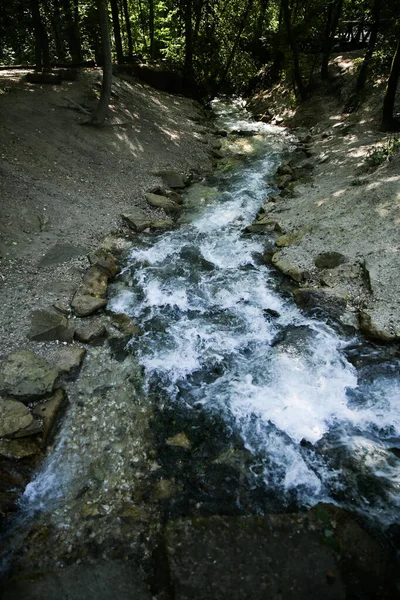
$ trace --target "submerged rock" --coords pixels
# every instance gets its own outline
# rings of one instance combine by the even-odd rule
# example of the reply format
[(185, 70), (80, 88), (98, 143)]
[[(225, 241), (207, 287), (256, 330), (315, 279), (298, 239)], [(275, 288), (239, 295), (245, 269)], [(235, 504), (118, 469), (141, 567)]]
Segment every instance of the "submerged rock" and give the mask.
[(208, 518), (190, 518), (168, 523), (164, 537), (164, 545), (168, 563), (170, 579), (174, 592), (174, 600), (263, 600), (303, 600), (338, 600), (352, 597), (356, 598), (387, 599), (395, 597), (395, 569), (391, 557), (344, 511), (331, 505), (319, 505), (307, 513), (238, 517), (213, 516)]
[(3, 362), (0, 367), (0, 393), (13, 396), (24, 402), (28, 403), (49, 393), (53, 390), (57, 378), (59, 374), (45, 359), (28, 350), (21, 350), (10, 354)]
[(20, 597), (29, 600), (89, 600), (151, 600), (152, 596), (146, 585), (142, 580), (139, 574), (139, 570), (131, 563), (127, 563), (107, 561), (102, 561), (95, 564), (72, 565), (57, 569), (28, 574), (14, 578), (7, 582), (3, 596), (3, 600), (15, 600)]

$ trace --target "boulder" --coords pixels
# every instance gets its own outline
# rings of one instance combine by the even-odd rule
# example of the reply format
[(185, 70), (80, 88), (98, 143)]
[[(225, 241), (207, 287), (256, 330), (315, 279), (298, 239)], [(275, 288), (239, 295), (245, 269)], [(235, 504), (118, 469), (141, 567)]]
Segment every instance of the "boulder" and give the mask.
[(41, 452), (39, 447), (33, 439), (16, 440), (0, 439), (0, 457), (18, 460), (35, 456)]
[(284, 174), (286, 175), (281, 175), (279, 178), (278, 184), (278, 188), (281, 189), (287, 188), (292, 181), (293, 179), (292, 175), (288, 174)]
[(328, 293), (327, 291), (315, 288), (299, 288), (293, 291), (294, 299), (297, 305), (306, 309), (321, 308), (327, 313), (338, 319), (342, 316), (346, 308), (347, 303), (345, 299)]
[(161, 176), (163, 183), (167, 186), (172, 189), (180, 189), (185, 188), (188, 182), (187, 178), (182, 174), (174, 170), (164, 170), (157, 173), (157, 175)]
[(347, 261), (347, 257), (338, 252), (330, 251), (332, 252), (325, 252), (318, 254), (315, 259), (314, 263), (318, 268), (323, 269), (332, 269), (337, 267)]
[(144, 231), (145, 229), (149, 228), (151, 224), (151, 220), (144, 211), (138, 208), (132, 208), (129, 213), (122, 213), (121, 217), (124, 221), (133, 231), (138, 232)]
[(380, 323), (380, 315), (365, 311), (359, 311), (359, 323), (360, 329), (365, 336), (370, 339), (383, 342), (392, 342), (399, 339), (395, 332), (388, 329), (387, 325), (384, 323)]
[(108, 276), (103, 269), (96, 265), (92, 265), (85, 273), (82, 282), (77, 290), (71, 303), (71, 305), (76, 315), (81, 317), (90, 315), (101, 308), (105, 307), (107, 303), (107, 296)]
[(278, 167), (277, 172), (278, 175), (289, 175), (293, 176), (293, 170), (289, 165), (284, 163)]
[(100, 561), (94, 564), (66, 565), (61, 568), (36, 572), (32, 572), (13, 578), (6, 583), (3, 595), (3, 600), (15, 600), (20, 597), (26, 600), (92, 600), (152, 600), (152, 595), (140, 575), (139, 568), (135, 568), (131, 561), (127, 562)]
[(0, 398), (0, 437), (6, 437), (30, 425), (33, 420), (33, 418), (28, 408), (22, 403), (17, 401)]
[(281, 253), (277, 251), (273, 256), (271, 261), (274, 267), (284, 274), (288, 276), (295, 281), (300, 283), (305, 280), (309, 276), (306, 272), (296, 267), (286, 259), (281, 257)]
[(79, 369), (81, 365), (86, 354), (86, 350), (84, 348), (74, 347), (64, 347), (57, 349), (53, 358), (53, 362), (54, 366), (61, 375), (72, 375), (76, 373)]
[(28, 403), (52, 392), (59, 373), (43, 358), (28, 350), (21, 350), (10, 354), (3, 362), (0, 367), (0, 393), (17, 398), (23, 402)]
[(168, 446), (184, 448), (185, 449), (190, 449), (191, 447), (191, 443), (189, 439), (186, 434), (183, 432), (175, 435), (176, 436), (171, 437), (166, 440), (166, 443)]
[(72, 341), (74, 334), (74, 327), (62, 313), (49, 309), (42, 309), (40, 310), (36, 310), (31, 313), (31, 326), (28, 334), (28, 338), (33, 341), (55, 341), (53, 340), (64, 341), (69, 343)]
[(91, 295), (87, 294), (80, 294), (76, 293), (71, 304), (72, 307), (76, 315), (80, 317), (84, 317), (90, 315), (103, 308), (107, 305), (107, 298), (97, 298)]
[(245, 233), (265, 233), (274, 231), (281, 233), (282, 229), (279, 223), (273, 219), (265, 218), (261, 218), (255, 222), (245, 228)]
[(291, 231), (281, 236), (275, 240), (276, 246), (281, 247), (287, 247), (295, 244), (301, 241), (306, 234), (311, 228), (303, 228), (297, 230)]
[(97, 250), (89, 255), (89, 260), (92, 265), (97, 267), (101, 270), (110, 278), (115, 277), (120, 271), (116, 257), (110, 252), (102, 248)]
[(150, 223), (150, 230), (154, 232), (160, 232), (172, 230), (177, 228), (178, 227), (176, 224), (169, 221), (163, 220), (158, 220)]
[(85, 325), (77, 328), (75, 334), (76, 339), (84, 343), (97, 343), (104, 339), (107, 333), (106, 326), (102, 323), (96, 322), (92, 322)]
[(111, 319), (112, 325), (125, 337), (131, 337), (136, 336), (140, 334), (140, 330), (138, 326), (134, 323), (130, 317), (124, 313), (113, 313)]
[(156, 208), (160, 208), (164, 210), (167, 214), (174, 215), (180, 212), (181, 206), (177, 204), (171, 199), (164, 196), (154, 194), (150, 193), (146, 193), (145, 197), (148, 204)]
[(174, 593), (174, 600), (301, 600), (344, 600), (348, 598), (364, 598), (386, 600), (396, 597), (396, 577), (395, 562), (390, 553), (382, 549), (345, 511), (333, 506), (320, 504), (307, 513), (233, 517), (223, 516), (188, 518), (169, 522), (164, 533), (164, 549), (169, 569), (169, 580)]
[(35, 406), (32, 413), (43, 420), (43, 443), (47, 444), (54, 432), (56, 426), (60, 411), (66, 403), (66, 395), (64, 390), (56, 390), (56, 392), (46, 401)]

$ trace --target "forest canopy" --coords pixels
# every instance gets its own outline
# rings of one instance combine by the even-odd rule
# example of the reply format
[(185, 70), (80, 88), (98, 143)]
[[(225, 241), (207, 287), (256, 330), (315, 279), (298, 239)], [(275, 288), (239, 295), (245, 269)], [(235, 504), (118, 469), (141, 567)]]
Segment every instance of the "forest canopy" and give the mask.
[[(329, 78), (328, 64), (331, 54), (336, 51), (365, 49), (364, 61), (360, 60), (360, 71), (355, 92), (356, 100), (372, 73), (387, 78), (396, 91), (399, 67), (400, 13), (397, 0), (104, 0), (2, 0), (0, 11), (0, 63), (4, 65), (35, 65), (37, 70), (49, 70), (54, 66), (73, 64), (80, 65), (87, 61), (103, 67), (105, 54), (100, 15), (102, 6), (108, 15), (112, 60), (118, 63), (157, 62), (182, 71), (187, 80), (194, 82), (210, 96), (220, 93), (247, 93), (257, 85), (267, 87), (283, 77), (292, 84), (298, 100), (306, 99), (315, 76), (325, 79)], [(387, 110), (393, 114), (393, 102), (389, 97)]]

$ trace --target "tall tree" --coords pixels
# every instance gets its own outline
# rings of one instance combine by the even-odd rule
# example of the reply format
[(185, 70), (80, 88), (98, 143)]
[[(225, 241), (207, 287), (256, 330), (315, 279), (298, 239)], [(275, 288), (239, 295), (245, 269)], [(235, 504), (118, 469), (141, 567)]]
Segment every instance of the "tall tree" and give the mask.
[(101, 126), (104, 124), (107, 113), (111, 95), (112, 75), (112, 66), (111, 45), (108, 19), (107, 0), (96, 0), (101, 36), (103, 59), (103, 78), (100, 98), (97, 106), (90, 120), (85, 124), (96, 126)]
[(357, 79), (356, 86), (356, 93), (360, 93), (363, 89), (365, 85), (368, 71), (369, 67), (373, 54), (376, 44), (378, 35), (380, 20), (380, 15), (382, 0), (374, 0), (372, 8), (372, 24), (370, 37), (367, 50), (365, 54), (363, 62)]
[(128, 55), (130, 60), (132, 60), (133, 56), (133, 48), (132, 33), (131, 29), (130, 18), (127, 0), (122, 0), (123, 6), (124, 15), (126, 31), (127, 35), (128, 43)]
[(41, 14), (39, 0), (31, 0), (31, 9), (35, 40), (35, 54), (36, 70), (40, 71), (43, 70), (50, 70), (50, 63), (49, 42), (45, 26)]
[(64, 15), (64, 19), (66, 24), (66, 29), (67, 41), (72, 61), (74, 64), (78, 64), (82, 62), (82, 53), (78, 23), (76, 19), (75, 10), (75, 6), (73, 12), (70, 0), (60, 0)]
[(228, 59), (221, 76), (218, 85), (218, 92), (221, 90), (227, 78), (230, 69), (234, 59), (241, 37), (249, 15), (253, 5), (254, 0), (248, 0), (247, 4), (242, 14), (242, 18), (241, 18), (235, 41), (231, 49)]
[(192, 18), (193, 0), (185, 0), (185, 9), (184, 13), (185, 25), (185, 59), (184, 68), (185, 74), (188, 79), (191, 79), (193, 74), (193, 39), (192, 22)]
[(298, 49), (296, 39), (294, 35), (291, 20), (291, 12), (289, 6), (288, 0), (282, 0), (282, 8), (284, 21), (285, 21), (288, 39), (292, 54), (293, 59), (294, 79), (296, 85), (300, 96), (301, 100), (305, 100), (307, 97), (307, 93), (303, 81), (300, 66)]
[(328, 7), (327, 18), (325, 33), (323, 44), (323, 51), (321, 71), (321, 79), (328, 79), (328, 66), (334, 42), (334, 38), (339, 21), (343, 6), (343, 0), (331, 0)]
[(391, 69), (387, 85), (383, 103), (382, 118), (382, 128), (386, 131), (399, 130), (400, 126), (400, 122), (396, 121), (393, 116), (395, 103), (397, 86), (400, 73), (400, 38), (392, 61)]
[(119, 15), (118, 4), (117, 0), (110, 0), (111, 9), (112, 13), (113, 29), (114, 33), (115, 46), (117, 57), (117, 62), (120, 64), (124, 62), (123, 51), (122, 46), (121, 31), (119, 19)]
[(152, 59), (154, 59), (156, 55), (155, 40), (155, 27), (154, 4), (154, 0), (149, 0), (149, 21), (150, 43), (150, 55)]

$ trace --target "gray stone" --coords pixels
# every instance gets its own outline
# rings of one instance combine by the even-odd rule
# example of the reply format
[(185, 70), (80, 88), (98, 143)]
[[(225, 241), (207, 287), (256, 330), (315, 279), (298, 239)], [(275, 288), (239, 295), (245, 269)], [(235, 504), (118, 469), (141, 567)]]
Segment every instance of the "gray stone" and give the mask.
[(17, 401), (0, 398), (0, 437), (8, 436), (30, 425), (33, 419), (33, 418), (28, 408), (22, 403)]
[(56, 390), (56, 392), (46, 401), (35, 406), (32, 413), (43, 420), (43, 442), (46, 444), (52, 436), (56, 426), (60, 411), (66, 403), (66, 396), (64, 390)]
[(140, 331), (139, 327), (135, 324), (129, 316), (123, 313), (114, 313), (111, 317), (111, 321), (113, 326), (124, 336), (128, 336), (130, 337), (139, 335)]
[(292, 175), (287, 174), (285, 175), (281, 175), (279, 178), (278, 184), (278, 188), (281, 189), (287, 188), (292, 181), (293, 179)]
[(374, 340), (386, 342), (393, 342), (399, 339), (395, 331), (390, 331), (385, 323), (381, 323), (380, 314), (377, 315), (372, 312), (360, 311), (359, 316), (359, 325), (361, 330), (367, 338)]
[(347, 261), (347, 257), (338, 252), (330, 251), (332, 252), (324, 252), (319, 254), (315, 259), (314, 263), (318, 268), (325, 269), (332, 269), (337, 267)]
[(41, 453), (39, 446), (33, 440), (28, 438), (29, 439), (17, 440), (0, 439), (0, 456), (6, 458), (18, 460), (31, 457)]
[(177, 204), (171, 199), (164, 196), (149, 193), (145, 193), (145, 197), (148, 204), (156, 208), (160, 208), (164, 210), (168, 214), (174, 215), (180, 212), (181, 206)]
[(107, 298), (97, 298), (94, 296), (87, 294), (80, 294), (76, 293), (71, 304), (74, 311), (77, 316), (82, 317), (88, 316), (94, 313), (103, 308), (107, 305)]
[(165, 170), (157, 173), (162, 179), (164, 184), (173, 189), (178, 187), (178, 189), (186, 187), (187, 183), (187, 178), (179, 172), (172, 170)]
[(57, 378), (59, 373), (43, 358), (30, 351), (22, 350), (10, 354), (3, 362), (0, 367), (0, 393), (13, 396), (24, 402), (28, 403), (49, 393), (53, 390)]
[(102, 248), (97, 250), (89, 255), (89, 260), (92, 266), (95, 266), (99, 268), (110, 278), (115, 277), (120, 271), (116, 257), (110, 252)]
[(3, 600), (15, 600), (23, 598), (29, 600), (151, 600), (152, 596), (146, 585), (141, 578), (138, 570), (131, 563), (123, 563), (108, 561), (103, 561), (96, 564), (67, 566), (51, 571), (25, 574), (7, 582), (2, 596)]
[(57, 349), (53, 358), (53, 362), (54, 366), (61, 375), (67, 374), (69, 375), (74, 374), (78, 371), (81, 365), (86, 354), (86, 350), (84, 348), (76, 347), (64, 347)]
[(293, 291), (294, 299), (297, 305), (307, 309), (320, 308), (324, 310), (329, 314), (336, 318), (340, 318), (343, 314), (346, 308), (347, 303), (345, 299), (329, 293), (328, 291), (315, 288), (299, 288)]
[(52, 341), (56, 340), (63, 341), (70, 343), (72, 341), (74, 334), (74, 327), (65, 316), (60, 313), (53, 310), (42, 309), (40, 310), (36, 310), (31, 313), (31, 326), (28, 334), (28, 338), (33, 341)]
[(271, 261), (275, 268), (295, 281), (300, 283), (305, 280), (309, 276), (306, 272), (296, 267), (286, 259), (281, 257), (280, 252), (276, 252), (273, 256)]
[(278, 167), (277, 172), (278, 175), (289, 175), (293, 176), (293, 169), (287, 164), (283, 164)]
[(151, 218), (148, 217), (144, 211), (138, 208), (132, 208), (129, 212), (123, 213), (122, 212), (121, 217), (128, 226), (131, 229), (136, 232), (140, 232), (145, 230), (149, 228), (151, 223)]
[(180, 447), (186, 449), (190, 449), (191, 447), (191, 443), (189, 439), (185, 433), (181, 432), (172, 437), (171, 437), (166, 440), (166, 444), (169, 446), (176, 447)]
[(96, 265), (92, 265), (85, 273), (82, 282), (77, 290), (71, 303), (71, 306), (78, 317), (87, 316), (100, 309), (106, 306), (107, 302), (107, 296), (108, 276), (103, 269)]
[(176, 224), (169, 221), (163, 220), (157, 220), (159, 221), (154, 221), (150, 223), (150, 230), (155, 232), (160, 231), (167, 231), (175, 229), (178, 227)]
[(86, 343), (95, 343), (101, 341), (106, 335), (107, 331), (105, 326), (103, 323), (93, 322), (81, 327), (77, 328), (75, 333), (75, 337), (81, 342)]

